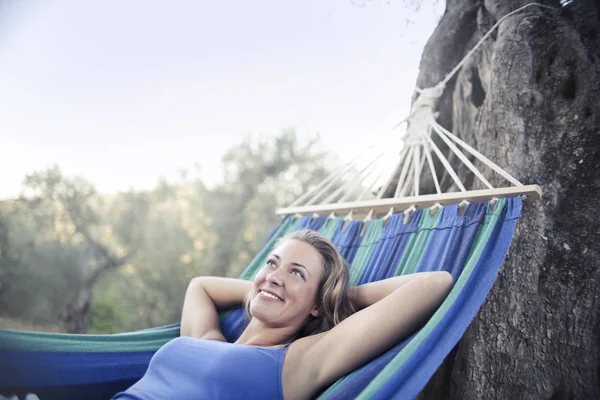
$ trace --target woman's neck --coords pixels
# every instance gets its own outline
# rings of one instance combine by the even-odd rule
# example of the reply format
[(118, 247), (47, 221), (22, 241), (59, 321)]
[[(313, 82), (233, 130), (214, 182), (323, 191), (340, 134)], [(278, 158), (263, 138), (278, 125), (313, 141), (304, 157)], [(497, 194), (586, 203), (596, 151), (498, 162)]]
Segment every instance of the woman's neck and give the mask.
[(253, 318), (237, 340), (235, 342), (236, 344), (240, 344), (266, 347), (277, 346), (292, 342), (296, 336), (292, 329), (286, 328), (275, 328), (266, 326), (260, 321), (255, 318)]

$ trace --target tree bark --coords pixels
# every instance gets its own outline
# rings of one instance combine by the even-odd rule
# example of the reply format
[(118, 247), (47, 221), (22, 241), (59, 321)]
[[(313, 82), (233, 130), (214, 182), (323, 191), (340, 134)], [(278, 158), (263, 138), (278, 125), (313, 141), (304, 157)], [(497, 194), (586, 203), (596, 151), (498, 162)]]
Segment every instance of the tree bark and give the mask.
[[(124, 265), (129, 256), (119, 257), (115, 254), (105, 245), (93, 237), (86, 227), (78, 223), (74, 213), (71, 216), (74, 222), (77, 232), (85, 238), (85, 246), (82, 252), (79, 282), (74, 285), (74, 294), (66, 304), (60, 315), (58, 323), (61, 330), (68, 333), (72, 333), (83, 334), (88, 332), (90, 321), (90, 315), (93, 303), (93, 288), (102, 276), (110, 270), (118, 268)], [(94, 268), (92, 264), (96, 264)]]
[[(558, 1), (544, 3), (559, 10), (554, 11), (533, 6), (507, 19), (449, 83), (439, 104), (440, 122), (525, 184), (539, 184), (543, 190), (543, 201), (526, 204), (510, 250), (491, 293), (458, 345), (449, 355), (419, 397), (425, 399), (600, 399), (600, 324), (598, 300), (600, 296), (600, 258), (598, 209), (600, 204), (600, 3), (595, 0), (577, 0), (561, 8)], [(448, 0), (445, 13), (424, 51), (417, 85), (421, 88), (435, 86), (501, 16), (529, 3), (523, 0)], [(499, 177), (482, 168), (493, 184), (499, 184)], [(471, 188), (481, 187), (471, 179)]]

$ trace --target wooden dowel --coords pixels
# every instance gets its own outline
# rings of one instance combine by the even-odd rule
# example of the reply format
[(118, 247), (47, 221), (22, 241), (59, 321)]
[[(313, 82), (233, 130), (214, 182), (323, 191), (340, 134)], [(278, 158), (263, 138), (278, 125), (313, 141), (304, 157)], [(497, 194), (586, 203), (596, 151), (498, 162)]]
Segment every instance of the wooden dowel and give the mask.
[(341, 214), (348, 213), (351, 209), (356, 214), (362, 212), (367, 212), (372, 208), (375, 213), (387, 212), (392, 207), (397, 211), (402, 211), (408, 209), (412, 204), (421, 209), (430, 207), (437, 203), (444, 205), (458, 204), (464, 200), (471, 202), (477, 202), (488, 201), (494, 198), (499, 198), (512, 197), (520, 195), (526, 196), (526, 201), (535, 201), (541, 199), (542, 191), (539, 185), (526, 185), (521, 186), (479, 190), (464, 192), (457, 192), (406, 197), (401, 199), (393, 198), (345, 203), (314, 205), (310, 206), (281, 208), (276, 211), (277, 215), (299, 214), (304, 215), (311, 215), (315, 213), (322, 215), (327, 215), (331, 213)]

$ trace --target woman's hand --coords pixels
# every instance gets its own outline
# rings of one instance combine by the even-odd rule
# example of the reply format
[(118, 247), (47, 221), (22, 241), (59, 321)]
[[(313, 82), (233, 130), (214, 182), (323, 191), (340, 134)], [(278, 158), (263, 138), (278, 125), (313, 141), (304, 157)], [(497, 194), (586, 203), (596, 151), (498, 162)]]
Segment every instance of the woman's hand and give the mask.
[(242, 305), (247, 294), (253, 286), (251, 282), (239, 279), (213, 277), (194, 277), (188, 286), (184, 300), (181, 322), (180, 335), (215, 340), (225, 341), (220, 328), (220, 323), (218, 312)]

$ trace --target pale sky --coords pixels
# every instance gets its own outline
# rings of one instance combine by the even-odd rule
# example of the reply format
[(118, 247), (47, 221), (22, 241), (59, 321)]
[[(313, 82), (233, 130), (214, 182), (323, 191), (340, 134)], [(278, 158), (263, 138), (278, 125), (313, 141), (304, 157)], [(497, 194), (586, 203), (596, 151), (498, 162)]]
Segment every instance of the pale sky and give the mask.
[(97, 2), (74, 0), (0, 0), (0, 199), (18, 195), (24, 175), (57, 163), (65, 173), (82, 175), (103, 192), (154, 187), (160, 177), (173, 178), (178, 170), (200, 164), (203, 179), (209, 183), (217, 180), (220, 156), (249, 133), (272, 137), (288, 126), (309, 133), (319, 132), (328, 149), (343, 159), (350, 157), (379, 135), (387, 140), (390, 128), (407, 114), (417, 75), (421, 52), (443, 11), (444, 1), (433, 6), (427, 0), (416, 13), (401, 0), (202, 1), (108, 0)]

